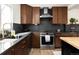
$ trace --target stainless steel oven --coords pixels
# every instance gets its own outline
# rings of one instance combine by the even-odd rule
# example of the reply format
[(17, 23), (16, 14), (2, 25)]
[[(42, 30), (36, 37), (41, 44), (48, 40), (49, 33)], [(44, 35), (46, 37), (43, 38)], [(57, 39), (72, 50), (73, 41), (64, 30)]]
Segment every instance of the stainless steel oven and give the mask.
[[(54, 33), (40, 33), (40, 47), (43, 48), (54, 48)], [(51, 39), (48, 41), (46, 41), (46, 35), (50, 36), (49, 37), (48, 39)]]

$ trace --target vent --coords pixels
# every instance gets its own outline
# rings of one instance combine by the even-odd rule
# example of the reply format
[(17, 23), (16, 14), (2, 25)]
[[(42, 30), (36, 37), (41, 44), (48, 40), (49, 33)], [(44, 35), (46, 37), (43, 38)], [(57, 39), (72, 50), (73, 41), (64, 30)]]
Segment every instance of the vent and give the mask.
[(47, 7), (43, 7), (45, 8), (42, 8), (42, 12), (41, 13), (40, 18), (52, 18), (52, 14), (51, 16), (49, 12), (51, 10)]

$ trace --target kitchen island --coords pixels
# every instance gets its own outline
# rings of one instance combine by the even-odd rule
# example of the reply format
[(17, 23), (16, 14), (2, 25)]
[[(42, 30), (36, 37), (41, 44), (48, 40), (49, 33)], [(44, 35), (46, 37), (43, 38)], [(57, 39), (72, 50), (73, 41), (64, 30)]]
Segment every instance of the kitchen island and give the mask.
[[(24, 53), (25, 51), (28, 50), (28, 48), (30, 48), (30, 46), (27, 46), (30, 45), (29, 41), (30, 42), (31, 37), (30, 36), (31, 36), (31, 32), (18, 33), (18, 34), (16, 34), (16, 38), (15, 39), (3, 39), (3, 40), (0, 40), (0, 53), (1, 55), (18, 55), (18, 54), (21, 54), (22, 55), (22, 54), (27, 54), (27, 53)], [(25, 50), (25, 49), (27, 49)], [(27, 43), (28, 42), (28, 43)], [(28, 52), (28, 51), (27, 52)]]
[(79, 55), (79, 37), (60, 37), (60, 38), (62, 42), (62, 55)]

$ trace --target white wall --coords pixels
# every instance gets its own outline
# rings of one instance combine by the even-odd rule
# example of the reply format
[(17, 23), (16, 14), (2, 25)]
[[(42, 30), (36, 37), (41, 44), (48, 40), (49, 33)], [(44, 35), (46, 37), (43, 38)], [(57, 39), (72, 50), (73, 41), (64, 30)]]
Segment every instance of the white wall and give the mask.
[(1, 32), (1, 5), (0, 7), (0, 34)]
[(21, 23), (20, 20), (20, 4), (13, 4), (13, 23)]
[(12, 7), (13, 13), (13, 23), (20, 23), (20, 4), (5, 4), (8, 5), (11, 9)]
[(68, 24), (70, 24), (70, 20), (69, 22), (70, 18), (74, 18), (78, 20), (77, 24), (79, 24), (79, 6), (78, 8), (76, 4), (76, 6), (72, 5), (74, 6), (70, 8), (69, 6), (68, 13)]

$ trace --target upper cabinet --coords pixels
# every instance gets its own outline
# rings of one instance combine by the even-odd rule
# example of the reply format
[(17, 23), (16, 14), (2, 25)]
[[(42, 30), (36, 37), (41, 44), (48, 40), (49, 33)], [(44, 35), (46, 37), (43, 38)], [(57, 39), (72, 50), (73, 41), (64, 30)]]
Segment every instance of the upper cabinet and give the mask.
[[(32, 7), (30, 6), (25, 4), (21, 4), (21, 24), (36, 24), (34, 25), (40, 24), (40, 7)], [(67, 7), (52, 7), (52, 12), (51, 12), (53, 17), (51, 18), (52, 22), (52, 24), (67, 24)]]
[(52, 10), (52, 16), (53, 14), (52, 23), (55, 24), (67, 24), (67, 7), (53, 7)]
[(32, 16), (33, 16), (32, 20), (32, 24), (36, 24), (36, 25), (40, 23), (40, 7), (33, 7), (33, 12)]
[(25, 4), (21, 4), (21, 24), (32, 24), (32, 7), (28, 5)]

